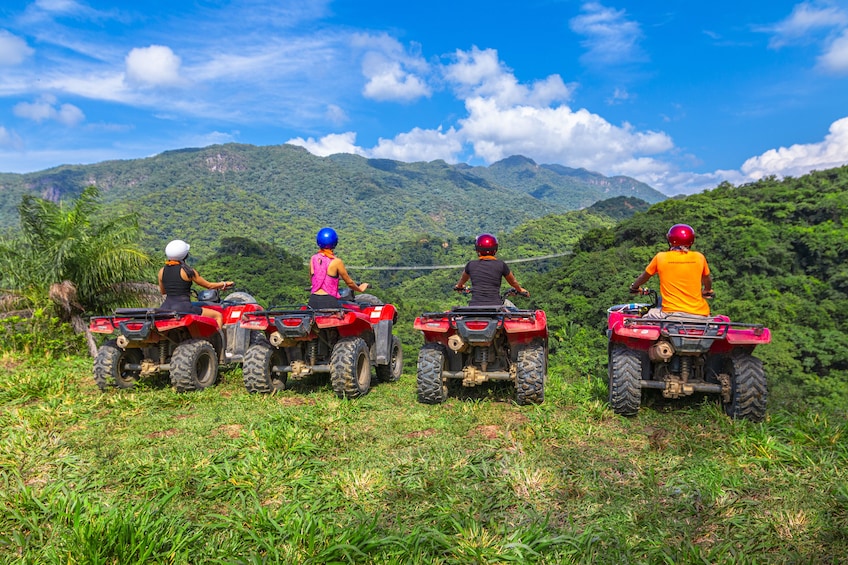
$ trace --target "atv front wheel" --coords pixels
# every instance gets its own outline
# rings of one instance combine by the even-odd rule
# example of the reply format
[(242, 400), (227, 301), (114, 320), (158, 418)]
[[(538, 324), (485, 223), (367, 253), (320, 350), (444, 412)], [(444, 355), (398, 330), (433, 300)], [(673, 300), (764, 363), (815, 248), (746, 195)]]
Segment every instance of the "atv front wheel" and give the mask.
[(765, 418), (767, 395), (767, 387), (765, 374), (761, 360), (746, 352), (733, 352), (729, 358), (731, 381), (731, 402), (725, 404), (724, 408), (727, 415), (734, 419), (745, 419), (755, 422), (761, 422)]
[(642, 360), (639, 352), (631, 349), (622, 344), (614, 344), (610, 349), (608, 362), (609, 384), (609, 403), (615, 413), (627, 416), (635, 415), (638, 411), (641, 401), (641, 388)]
[(516, 388), (516, 401), (518, 405), (535, 404), (541, 404), (544, 400), (544, 390), (546, 374), (544, 345), (536, 343), (521, 346), (517, 353)]
[(105, 391), (111, 386), (121, 389), (133, 388), (140, 376), (140, 368), (129, 369), (128, 364), (138, 367), (143, 359), (143, 354), (141, 350), (136, 348), (122, 349), (117, 346), (117, 342), (113, 339), (106, 342), (99, 348), (94, 361), (94, 380), (101, 391)]
[(446, 401), (448, 393), (447, 387), (442, 376), (445, 365), (446, 355), (444, 347), (435, 343), (428, 343), (419, 351), (417, 367), (417, 397), (419, 403), (432, 404), (438, 404)]
[(288, 365), (287, 357), (284, 350), (275, 348), (269, 344), (260, 344), (250, 346), (245, 355), (243, 366), (243, 381), (247, 391), (253, 393), (270, 393), (285, 390), (288, 376), (288, 372), (273, 372), (273, 366), (283, 366)]
[(333, 390), (339, 398), (356, 398), (369, 393), (371, 382), (371, 367), (368, 346), (362, 338), (355, 337), (339, 340), (333, 348), (330, 358), (330, 377)]
[(403, 354), (399, 339), (395, 336), (392, 336), (390, 355), (389, 356), (390, 362), (385, 365), (376, 365), (376, 374), (380, 382), (394, 382), (398, 381), (402, 374), (403, 366)]
[(170, 376), (172, 384), (178, 392), (193, 391), (206, 388), (216, 384), (218, 375), (218, 359), (214, 347), (209, 341), (201, 339), (192, 339), (178, 345), (175, 349), (170, 362)]

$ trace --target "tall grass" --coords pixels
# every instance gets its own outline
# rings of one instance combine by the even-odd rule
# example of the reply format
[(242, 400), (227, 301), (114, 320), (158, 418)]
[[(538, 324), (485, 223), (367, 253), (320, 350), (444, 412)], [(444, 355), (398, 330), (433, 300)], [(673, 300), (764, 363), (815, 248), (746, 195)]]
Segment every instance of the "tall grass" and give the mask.
[(650, 399), (635, 418), (616, 417), (604, 403), (606, 389), (601, 377), (565, 380), (554, 366), (542, 406), (515, 406), (509, 388), (491, 387), (438, 406), (418, 405), (411, 371), (398, 382), (378, 385), (366, 396), (353, 402), (337, 400), (327, 383), (316, 380), (273, 396), (249, 395), (242, 386), (240, 369), (228, 370), (220, 386), (182, 396), (155, 381), (132, 391), (99, 392), (91, 377), (91, 361), (80, 357), (43, 362), (8, 355), (0, 360), (0, 482), (0, 563), (245, 563), (487, 564), (512, 563), (841, 563), (848, 554), (848, 448), (845, 422), (823, 415), (773, 410), (764, 424), (730, 421), (711, 400), (671, 403)]

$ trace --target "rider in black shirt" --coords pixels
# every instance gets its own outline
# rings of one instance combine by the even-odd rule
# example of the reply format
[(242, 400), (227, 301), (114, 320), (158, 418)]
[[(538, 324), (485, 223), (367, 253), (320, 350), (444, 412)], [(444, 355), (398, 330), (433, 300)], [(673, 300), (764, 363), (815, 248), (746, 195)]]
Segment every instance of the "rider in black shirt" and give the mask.
[(475, 243), (475, 248), (478, 255), (478, 260), (468, 262), (460, 279), (454, 288), (458, 290), (464, 290), (466, 282), (470, 279), (472, 284), (472, 297), (469, 306), (499, 306), (504, 304), (500, 296), (501, 277), (505, 279), (518, 292), (529, 296), (528, 292), (520, 286), (506, 263), (495, 257), (498, 249), (498, 241), (494, 235), (485, 233), (478, 236)]

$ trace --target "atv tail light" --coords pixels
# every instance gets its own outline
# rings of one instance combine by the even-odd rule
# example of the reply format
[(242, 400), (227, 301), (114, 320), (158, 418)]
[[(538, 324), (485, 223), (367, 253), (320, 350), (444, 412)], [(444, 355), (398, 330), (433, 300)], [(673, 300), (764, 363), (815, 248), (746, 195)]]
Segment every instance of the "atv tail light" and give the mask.
[(247, 314), (242, 317), (240, 324), (241, 327), (246, 329), (253, 330), (266, 330), (269, 324), (267, 317), (262, 316), (247, 315)]

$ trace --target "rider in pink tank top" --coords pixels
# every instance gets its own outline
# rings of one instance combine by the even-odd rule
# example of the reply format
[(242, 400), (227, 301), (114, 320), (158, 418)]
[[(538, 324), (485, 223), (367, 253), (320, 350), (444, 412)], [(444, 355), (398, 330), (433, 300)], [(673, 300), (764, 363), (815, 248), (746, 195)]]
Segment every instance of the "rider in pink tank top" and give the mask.
[(328, 275), (328, 268), (334, 257), (329, 257), (325, 254), (320, 252), (312, 256), (311, 260), (312, 268), (312, 280), (311, 293), (314, 294), (320, 290), (329, 295), (339, 299), (340, 294), (338, 289), (339, 285), (339, 275), (333, 276)]

